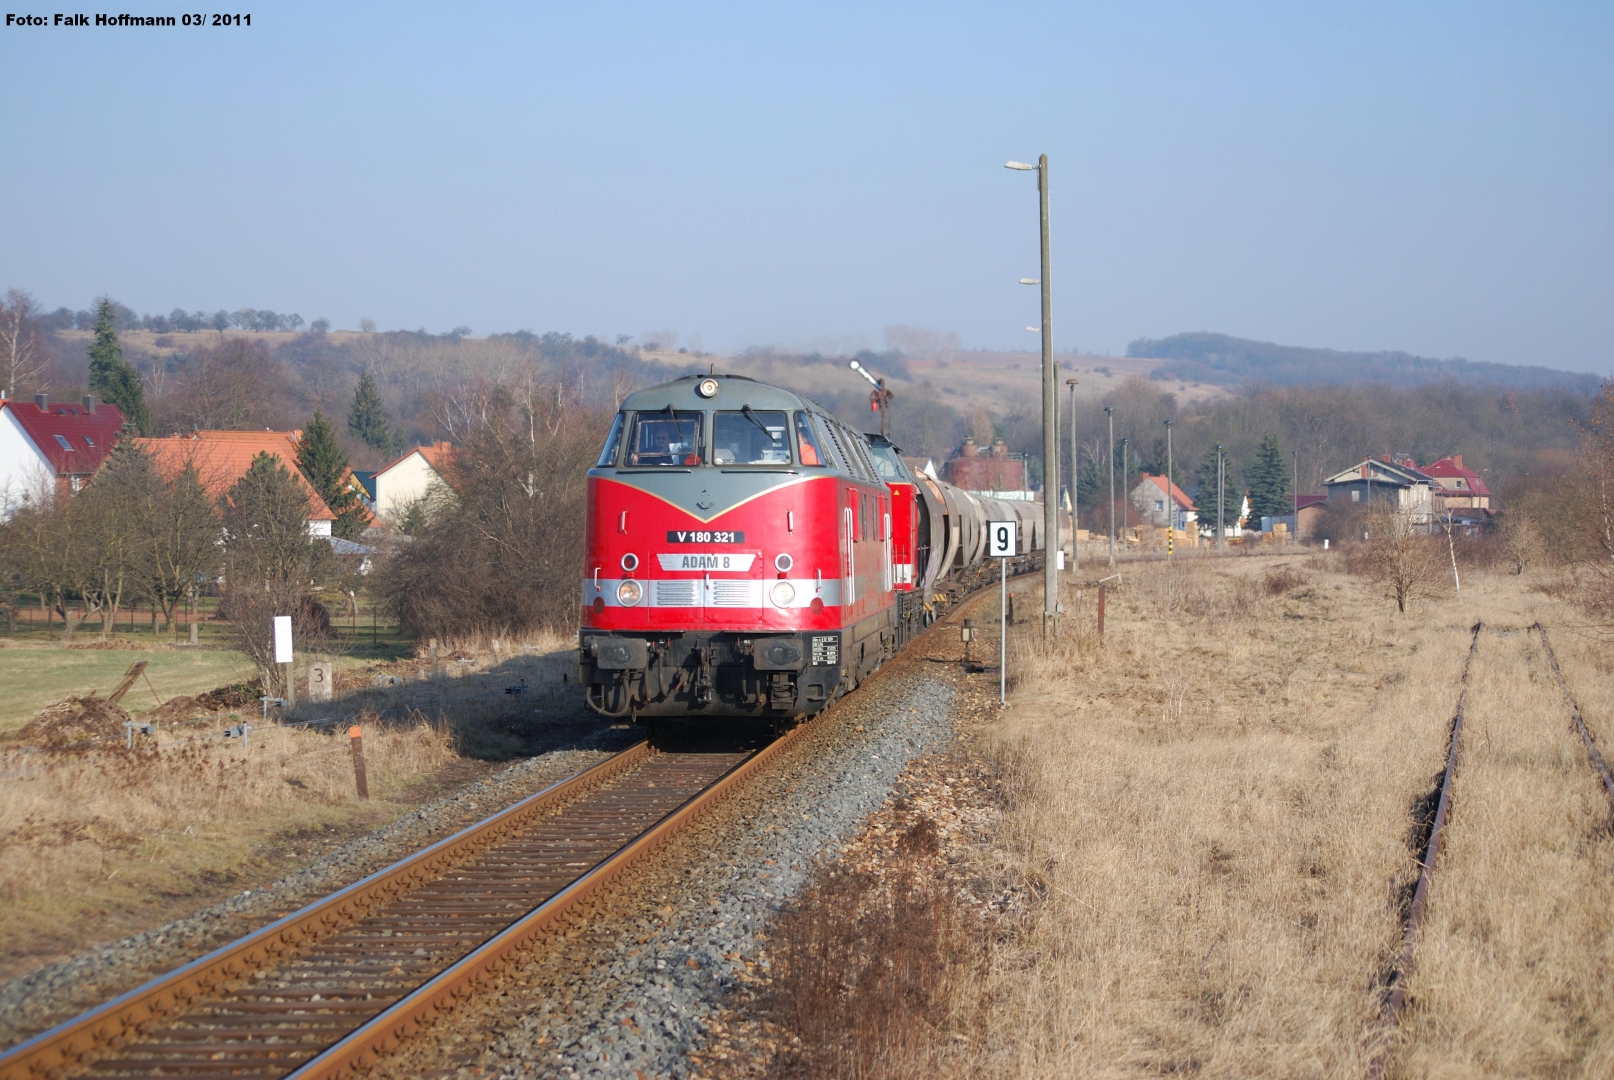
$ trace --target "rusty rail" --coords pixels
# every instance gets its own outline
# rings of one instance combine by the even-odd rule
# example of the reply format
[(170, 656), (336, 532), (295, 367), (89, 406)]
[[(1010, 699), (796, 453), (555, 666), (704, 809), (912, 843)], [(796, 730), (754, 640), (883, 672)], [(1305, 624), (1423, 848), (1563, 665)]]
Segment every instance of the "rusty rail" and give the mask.
[[(1539, 634), (1552, 669), (1570, 711), (1575, 726), (1587, 750), (1593, 766), (1598, 773), (1612, 804), (1614, 804), (1614, 779), (1582, 717), (1578, 704), (1569, 687), (1554, 653), (1545, 627), (1538, 621), (1533, 627)], [(1611, 818), (1611, 830), (1614, 830), (1614, 818)]]
[(121, 1045), (144, 1026), (181, 1011), (229, 981), (239, 979), (253, 969), (293, 954), (298, 948), (327, 937), (360, 918), (372, 907), (393, 900), (450, 866), (464, 861), (559, 804), (570, 801), (640, 763), (653, 752), (645, 741), (529, 797), (495, 815), (185, 965), (0, 1053), (0, 1080), (26, 1080), (56, 1074)]
[(1427, 901), (1433, 870), (1438, 858), (1458, 761), (1466, 698), (1469, 687), (1472, 662), (1476, 654), (1483, 623), (1478, 621), (1472, 628), (1472, 639), (1462, 672), (1461, 689), (1451, 724), (1447, 760), (1434, 819), (1424, 855), (1420, 862), (1420, 873), (1404, 929), (1402, 954), (1391, 976), (1391, 990), (1381, 1024), (1380, 1045), (1370, 1063), (1368, 1080), (1382, 1080), (1387, 1066), (1393, 1036), (1405, 1007), (1407, 978), (1413, 961), (1418, 930)]

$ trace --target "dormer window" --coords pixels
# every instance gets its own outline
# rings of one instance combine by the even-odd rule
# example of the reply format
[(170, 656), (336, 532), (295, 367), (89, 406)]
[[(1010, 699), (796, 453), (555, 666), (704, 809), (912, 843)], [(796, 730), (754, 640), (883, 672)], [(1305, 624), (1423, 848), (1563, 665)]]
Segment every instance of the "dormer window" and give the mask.
[(66, 437), (58, 433), (54, 437), (63, 451), (73, 451), (76, 449), (71, 444)]

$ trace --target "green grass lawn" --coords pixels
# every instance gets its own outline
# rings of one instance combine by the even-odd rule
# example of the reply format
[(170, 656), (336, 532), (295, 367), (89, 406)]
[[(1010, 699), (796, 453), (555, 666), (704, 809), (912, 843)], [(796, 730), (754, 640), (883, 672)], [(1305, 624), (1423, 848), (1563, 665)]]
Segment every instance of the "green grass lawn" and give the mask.
[[(6, 689), (0, 696), (0, 733), (21, 727), (39, 710), (71, 694), (83, 696), (94, 690), (103, 696), (109, 693), (132, 663), (147, 659), (151, 688), (142, 678), (127, 692), (120, 704), (133, 713), (156, 707), (152, 686), (164, 700), (183, 694), (193, 695), (253, 677), (253, 668), (242, 653), (220, 648), (168, 648), (95, 650), (73, 649), (32, 639), (25, 643), (0, 638), (0, 685)], [(93, 631), (80, 640), (94, 641)]]

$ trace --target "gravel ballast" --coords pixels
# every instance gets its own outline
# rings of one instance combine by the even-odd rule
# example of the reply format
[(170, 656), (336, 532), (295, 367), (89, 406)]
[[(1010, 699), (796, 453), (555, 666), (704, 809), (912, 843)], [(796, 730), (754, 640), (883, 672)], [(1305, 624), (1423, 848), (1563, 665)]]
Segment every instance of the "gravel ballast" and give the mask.
[(563, 937), (535, 946), (477, 995), (377, 1069), (377, 1074), (399, 1077), (548, 1075), (631, 1078), (691, 1075), (687, 1054), (700, 1046), (726, 995), (761, 963), (768, 924), (810, 878), (816, 865), (834, 859), (888, 797), (907, 763), (946, 746), (952, 734), (956, 692), (949, 670), (909, 661), (838, 704), (732, 797), (683, 832), (587, 909), (569, 920)]
[(185, 963), (402, 858), (620, 750), (634, 738), (629, 732), (600, 728), (572, 746), (518, 762), (455, 793), (413, 810), (382, 828), (347, 843), (268, 886), (245, 891), (192, 914), (75, 957), (59, 961), (0, 986), (0, 1047), (10, 1046)]

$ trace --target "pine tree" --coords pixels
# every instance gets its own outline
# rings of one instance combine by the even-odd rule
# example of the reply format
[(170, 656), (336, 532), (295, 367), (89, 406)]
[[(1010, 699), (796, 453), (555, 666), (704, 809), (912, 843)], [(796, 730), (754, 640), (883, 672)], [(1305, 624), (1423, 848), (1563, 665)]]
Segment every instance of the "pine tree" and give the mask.
[(373, 449), (385, 451), (392, 447), (394, 440), (387, 427), (381, 397), (369, 370), (364, 370), (356, 388), (348, 419), (348, 430), (356, 437)]
[(145, 436), (150, 426), (150, 412), (144, 400), (143, 385), (140, 375), (125, 359), (113, 323), (115, 309), (110, 297), (102, 297), (97, 302), (97, 315), (94, 329), (95, 339), (88, 351), (90, 360), (88, 377), (89, 389), (107, 403), (116, 406), (122, 411), (126, 425)]
[(280, 583), (304, 580), (310, 542), (306, 523), (310, 508), (306, 488), (274, 455), (266, 452), (257, 455), (244, 475), (228, 491), (221, 507), (225, 533), (225, 548), (231, 571), (230, 588), (247, 587), (261, 581)]
[(310, 484), (337, 516), (332, 528), (333, 535), (348, 540), (356, 539), (365, 528), (367, 515), (352, 487), (349, 471), (349, 459), (337, 442), (333, 427), (317, 408), (314, 417), (304, 430), (297, 445), (296, 456), (299, 468)]
[[(1199, 465), (1196, 474), (1197, 490), (1194, 500), (1200, 527), (1209, 527), (1214, 534), (1217, 522), (1218, 500), (1218, 451), (1214, 446), (1209, 449)], [(1222, 522), (1224, 527), (1234, 524), (1238, 508), (1234, 502), (1233, 485), (1224, 467), (1222, 482)]]
[(1289, 498), (1289, 478), (1282, 451), (1274, 433), (1267, 431), (1250, 462), (1245, 466), (1244, 477), (1248, 486), (1251, 505), (1250, 513), (1252, 521), (1265, 516), (1281, 516), (1290, 513), (1292, 508)]

